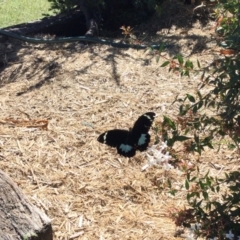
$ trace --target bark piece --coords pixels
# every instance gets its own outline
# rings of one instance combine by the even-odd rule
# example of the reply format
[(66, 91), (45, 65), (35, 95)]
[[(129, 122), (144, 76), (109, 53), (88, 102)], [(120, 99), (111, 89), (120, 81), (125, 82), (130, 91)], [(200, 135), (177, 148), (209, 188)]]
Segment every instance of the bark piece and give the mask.
[(0, 170), (0, 236), (1, 240), (52, 240), (52, 229), (50, 220), (45, 213), (29, 202), (22, 192), (12, 180), (5, 173)]

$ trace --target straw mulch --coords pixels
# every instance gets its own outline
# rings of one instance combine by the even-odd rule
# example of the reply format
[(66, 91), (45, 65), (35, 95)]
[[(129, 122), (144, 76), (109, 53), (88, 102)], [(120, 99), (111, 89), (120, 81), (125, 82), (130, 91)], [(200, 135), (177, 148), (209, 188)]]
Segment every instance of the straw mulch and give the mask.
[[(168, 73), (167, 69), (160, 68), (161, 61), (157, 64), (154, 55), (145, 51), (129, 50), (121, 50), (106, 46), (93, 45), (83, 48), (77, 44), (47, 45), (32, 45), (13, 42), (8, 44), (8, 65), (1, 73), (0, 104), (1, 113), (0, 126), (0, 168), (4, 171), (20, 186), (31, 201), (45, 212), (52, 220), (55, 239), (152, 239), (180, 239), (174, 237), (175, 226), (168, 214), (174, 209), (182, 209), (185, 203), (185, 193), (179, 192), (175, 198), (156, 186), (156, 180), (164, 186), (167, 176), (171, 178), (176, 186), (182, 186), (185, 177), (176, 168), (166, 173), (163, 169), (150, 168), (142, 173), (141, 168), (147, 161), (145, 154), (140, 152), (132, 159), (123, 158), (116, 153), (116, 149), (112, 149), (96, 141), (99, 134), (109, 129), (118, 128), (128, 129), (140, 115), (148, 111), (153, 111), (157, 114), (156, 121), (161, 121), (163, 115), (174, 116), (178, 107), (171, 105), (177, 94), (193, 93), (199, 83), (199, 77), (189, 78), (180, 78), (178, 74)], [(201, 160), (200, 168), (205, 172), (210, 163), (220, 164), (222, 168), (211, 168), (212, 174), (220, 174), (228, 162), (231, 170), (232, 164), (224, 154), (217, 155), (222, 159), (215, 159), (216, 153), (209, 150)], [(214, 57), (210, 51), (196, 56), (206, 64)], [(170, 55), (173, 48), (165, 52), (166, 56)], [(184, 46), (186, 39), (179, 35)], [(192, 160), (188, 155), (184, 160)]]

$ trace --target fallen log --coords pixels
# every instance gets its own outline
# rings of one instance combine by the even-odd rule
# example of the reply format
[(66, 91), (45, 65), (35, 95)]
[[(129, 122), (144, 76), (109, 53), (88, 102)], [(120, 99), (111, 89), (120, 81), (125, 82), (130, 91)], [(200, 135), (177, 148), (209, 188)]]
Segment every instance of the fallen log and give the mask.
[(0, 239), (3, 240), (53, 240), (51, 222), (44, 212), (43, 212), (31, 203), (13, 181), (4, 172), (0, 170)]

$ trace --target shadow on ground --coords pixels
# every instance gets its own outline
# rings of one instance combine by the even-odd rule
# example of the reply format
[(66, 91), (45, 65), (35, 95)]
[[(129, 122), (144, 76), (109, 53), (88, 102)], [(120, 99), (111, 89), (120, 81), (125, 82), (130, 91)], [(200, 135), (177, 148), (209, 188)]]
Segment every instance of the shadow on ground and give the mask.
[[(211, 40), (210, 36), (202, 36), (195, 34), (173, 34), (177, 29), (181, 29), (186, 32), (192, 27), (194, 23), (198, 22), (201, 28), (206, 27), (209, 19), (205, 12), (192, 13), (195, 6), (185, 6), (180, 3), (176, 5), (170, 5), (170, 7), (163, 6), (164, 13), (159, 16), (154, 16), (145, 23), (138, 26), (133, 26), (133, 32), (145, 45), (152, 44), (160, 45), (164, 41), (168, 46), (165, 50), (171, 56), (189, 50), (187, 56), (207, 48), (207, 45)], [(92, 49), (93, 44), (84, 44), (75, 42), (65, 45), (61, 43), (53, 45), (43, 44), (33, 45), (3, 36), (0, 40), (1, 51), (0, 54), (0, 73), (10, 66), (17, 65), (7, 79), (0, 78), (0, 87), (18, 80), (18, 75), (25, 74), (28, 76), (26, 80), (30, 82), (37, 74), (41, 80), (16, 95), (21, 95), (33, 90), (40, 88), (44, 85), (49, 83), (56, 73), (62, 70), (57, 57), (46, 62), (43, 57), (38, 57), (34, 60), (34, 64), (27, 66), (23, 59), (26, 54), (32, 54), (32, 49), (43, 50), (47, 53), (53, 49), (63, 50), (67, 61), (73, 52), (76, 53), (88, 50), (93, 56), (98, 54)], [(60, 17), (51, 22), (51, 18), (47, 18), (48, 25), (41, 22), (25, 24), (8, 28), (8, 30), (17, 33), (35, 36), (41, 34), (42, 38), (47, 35), (59, 37), (66, 37), (84, 35), (85, 30), (84, 18), (82, 14), (78, 12), (69, 19), (59, 21)], [(125, 50), (117, 51), (113, 51), (113, 48), (108, 48), (108, 54), (102, 60), (111, 63), (111, 70), (113, 78), (118, 86), (120, 81), (117, 71), (117, 67), (114, 59), (127, 54)], [(117, 32), (101, 31), (105, 37), (114, 37), (110, 39), (113, 41), (117, 38), (123, 39), (120, 28)], [(147, 59), (136, 59), (136, 61), (141, 61), (143, 65), (149, 64)], [(86, 68), (91, 68), (94, 62), (90, 63), (92, 64), (77, 72), (80, 74), (87, 70)], [(184, 46), (180, 41), (184, 39), (185, 41)], [(29, 49), (26, 51), (20, 51), (25, 48)]]

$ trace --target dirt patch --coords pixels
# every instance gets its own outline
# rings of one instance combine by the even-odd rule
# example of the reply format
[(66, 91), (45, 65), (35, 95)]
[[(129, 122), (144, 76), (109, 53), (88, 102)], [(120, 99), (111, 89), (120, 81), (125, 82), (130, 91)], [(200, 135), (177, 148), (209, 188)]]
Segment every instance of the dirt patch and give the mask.
[[(160, 67), (164, 57), (157, 63), (153, 52), (129, 49), (123, 50), (95, 44), (84, 47), (76, 43), (52, 45), (35, 45), (13, 41), (4, 43), (5, 61), (0, 78), (1, 87), (0, 92), (1, 121), (0, 128), (0, 167), (14, 179), (33, 203), (44, 210), (52, 220), (55, 239), (175, 239), (175, 226), (169, 216), (169, 212), (174, 208), (182, 208), (185, 203), (185, 193), (179, 193), (175, 198), (158, 188), (155, 183), (156, 179), (164, 184), (166, 177), (172, 178), (175, 185), (180, 187), (185, 179), (176, 168), (167, 172), (162, 169), (151, 168), (144, 172), (140, 170), (147, 160), (144, 153), (139, 153), (130, 160), (120, 157), (115, 150), (101, 144), (96, 140), (99, 134), (108, 129), (117, 128), (129, 129), (138, 116), (148, 111), (153, 111), (158, 114), (156, 121), (162, 120), (163, 115), (174, 116), (177, 112), (177, 105), (171, 105), (177, 94), (194, 93), (200, 82), (200, 74), (187, 78), (182, 78), (178, 75)], [(209, 65), (214, 58), (219, 56), (216, 43), (212, 37), (214, 33), (213, 22), (209, 22), (203, 30), (201, 23), (197, 21), (187, 32), (172, 23), (168, 31), (160, 30), (153, 36), (148, 36), (157, 41), (165, 40), (173, 45), (162, 54), (169, 58), (179, 51), (193, 60), (199, 59), (202, 65)], [(219, 176), (224, 171), (233, 169), (236, 158), (226, 147), (217, 154), (212, 150), (204, 153), (198, 166), (204, 174), (210, 168), (211, 174)], [(198, 157), (186, 156), (183, 160), (193, 160)], [(47, 129), (41, 125), (48, 122)], [(19, 120), (20, 125), (10, 119)], [(213, 168), (215, 163), (221, 168)]]

